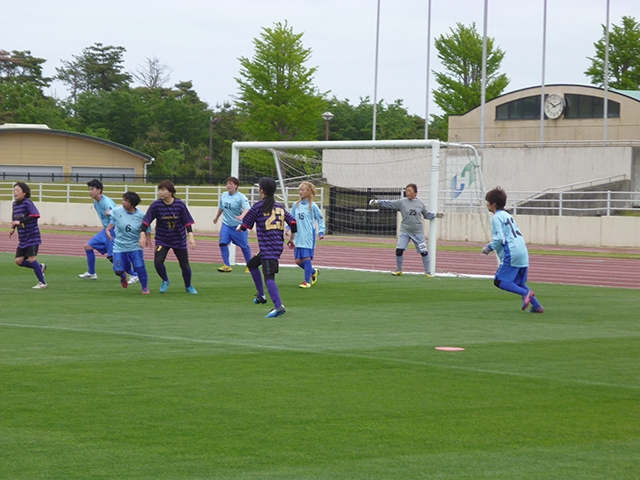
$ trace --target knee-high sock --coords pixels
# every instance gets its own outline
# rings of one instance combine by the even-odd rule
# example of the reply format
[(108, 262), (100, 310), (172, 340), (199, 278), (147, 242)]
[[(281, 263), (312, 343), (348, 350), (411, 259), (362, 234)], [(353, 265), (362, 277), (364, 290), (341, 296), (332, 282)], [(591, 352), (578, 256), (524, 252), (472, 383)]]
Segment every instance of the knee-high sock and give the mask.
[(532, 307), (537, 309), (541, 307), (541, 305), (540, 303), (535, 296), (531, 299), (531, 305)]
[(396, 256), (396, 260), (397, 268), (398, 271), (402, 271), (403, 260), (403, 256)]
[(142, 288), (147, 288), (148, 286), (148, 274), (146, 270), (146, 266), (144, 266), (136, 268), (136, 273), (139, 278), (141, 285)]
[(229, 249), (228, 245), (222, 245), (224, 246), (220, 246), (220, 249), (222, 258), (224, 265), (230, 265), (229, 254)]
[(430, 264), (429, 255), (424, 255), (426, 256), (422, 256), (422, 260), (424, 268), (425, 273), (429, 273)]
[(184, 283), (185, 287), (188, 288), (191, 286), (192, 271), (190, 266), (189, 266), (182, 268), (182, 270), (181, 270)]
[(246, 248), (242, 249), (243, 256), (245, 260), (245, 262), (248, 262), (252, 257), (251, 251), (250, 247), (247, 246)]
[(267, 289), (270, 297), (274, 304), (275, 308), (278, 308), (282, 306), (282, 303), (280, 298), (278, 286), (273, 278), (270, 278), (266, 280)]
[(20, 266), (33, 269), (36, 276), (39, 282), (44, 283), (46, 283), (42, 271), (40, 264), (37, 261), (31, 262), (26, 259), (25, 258)]
[(95, 268), (96, 260), (95, 253), (93, 249), (89, 250), (85, 250), (86, 255), (87, 259), (88, 269), (88, 273), (93, 274), (95, 274)]
[(259, 268), (252, 268), (254, 269), (250, 269), (250, 272), (253, 280), (256, 287), (258, 296), (263, 297), (264, 297), (264, 287), (261, 273)]
[(312, 261), (309, 259), (303, 261), (304, 275), (305, 282), (310, 283), (311, 281), (311, 277), (314, 271), (314, 269), (312, 265)]
[(526, 288), (521, 287), (514, 283), (502, 281), (499, 288), (504, 290), (510, 292), (523, 296), (527, 294), (529, 290)]

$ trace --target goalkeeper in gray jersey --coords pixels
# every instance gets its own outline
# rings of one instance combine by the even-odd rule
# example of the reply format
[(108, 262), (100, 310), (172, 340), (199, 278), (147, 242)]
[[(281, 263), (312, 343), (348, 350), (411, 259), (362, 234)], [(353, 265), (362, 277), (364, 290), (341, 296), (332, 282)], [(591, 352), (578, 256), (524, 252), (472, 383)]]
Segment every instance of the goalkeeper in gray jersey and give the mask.
[(423, 202), (417, 198), (417, 185), (413, 184), (408, 184), (405, 189), (406, 197), (398, 200), (371, 200), (369, 205), (387, 209), (393, 209), (399, 211), (402, 217), (401, 225), (396, 250), (396, 258), (397, 270), (391, 273), (395, 276), (402, 275), (403, 254), (409, 244), (409, 240), (413, 242), (422, 259), (426, 276), (431, 277), (430, 266), (427, 246), (424, 234), (422, 219), (433, 220), (437, 215), (428, 211)]

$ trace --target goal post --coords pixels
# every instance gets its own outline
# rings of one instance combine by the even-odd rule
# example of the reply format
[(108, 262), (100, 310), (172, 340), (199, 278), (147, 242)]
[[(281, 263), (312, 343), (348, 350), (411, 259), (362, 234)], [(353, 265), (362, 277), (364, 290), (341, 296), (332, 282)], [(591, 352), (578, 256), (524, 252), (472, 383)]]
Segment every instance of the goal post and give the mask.
[[(361, 140), (359, 141), (276, 141), (254, 142), (236, 142), (232, 143), (231, 175), (241, 179), (240, 172), (241, 150), (258, 150), (269, 151), (273, 154), (277, 179), (285, 198), (286, 207), (289, 207), (286, 197), (285, 179), (280, 168), (276, 151), (301, 150), (337, 150), (368, 149), (373, 150), (396, 149), (431, 149), (429, 202), (428, 210), (435, 213), (439, 213), (439, 187), (440, 153), (441, 147), (448, 148), (456, 148), (468, 150), (476, 174), (481, 183), (480, 159), (476, 150), (472, 145), (444, 142), (437, 140)], [(429, 243), (430, 267), (432, 273), (436, 272), (437, 246), (437, 219), (429, 221)]]

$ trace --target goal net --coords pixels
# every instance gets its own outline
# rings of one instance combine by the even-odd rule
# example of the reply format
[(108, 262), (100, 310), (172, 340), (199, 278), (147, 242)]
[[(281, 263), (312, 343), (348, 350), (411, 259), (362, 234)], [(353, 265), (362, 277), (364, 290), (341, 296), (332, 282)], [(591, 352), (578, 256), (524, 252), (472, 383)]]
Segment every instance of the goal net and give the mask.
[[(427, 206), (430, 212), (449, 214), (480, 214), (486, 212), (484, 197), (485, 193), (480, 166), (480, 161), (475, 148), (469, 145), (440, 142), (436, 140), (383, 140), (377, 141), (254, 142), (235, 142), (232, 146), (232, 165), (231, 174), (239, 179), (242, 185), (254, 185), (264, 176), (273, 176), (279, 185), (278, 200), (288, 207), (297, 199), (297, 186), (304, 180), (312, 181), (318, 189), (317, 203), (323, 208), (328, 235), (367, 235), (375, 237), (395, 237), (398, 232), (399, 220), (397, 212), (369, 207), (369, 201), (375, 199), (393, 200), (403, 197), (405, 185), (412, 183), (418, 186), (418, 196)], [(438, 225), (442, 220), (429, 221), (425, 235), (428, 239), (432, 274), (436, 272)], [(260, 198), (254, 186), (250, 198)], [(485, 234), (488, 227), (482, 221)]]

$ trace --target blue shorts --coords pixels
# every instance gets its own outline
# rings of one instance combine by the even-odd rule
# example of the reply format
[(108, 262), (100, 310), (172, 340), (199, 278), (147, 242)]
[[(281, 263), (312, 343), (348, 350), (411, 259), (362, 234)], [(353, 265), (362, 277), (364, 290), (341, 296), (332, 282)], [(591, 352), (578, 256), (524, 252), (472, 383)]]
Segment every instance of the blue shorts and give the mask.
[[(89, 246), (96, 250), (103, 255), (106, 253), (110, 258), (113, 254), (113, 241), (109, 240), (106, 234), (106, 228), (95, 234), (93, 238), (87, 242)], [(110, 232), (115, 239), (115, 228)]]
[(528, 271), (528, 267), (513, 267), (509, 265), (502, 264), (498, 269), (495, 275), (496, 280), (514, 283), (521, 286), (527, 283), (527, 279)]
[(118, 275), (118, 272), (126, 272), (131, 270), (131, 264), (135, 271), (145, 268), (143, 250), (137, 250), (129, 252), (113, 252), (113, 269)]
[(294, 250), (294, 258), (297, 259), (303, 259), (308, 258), (313, 259), (314, 249), (306, 248), (298, 248), (297, 246)]
[(238, 231), (233, 227), (227, 226), (229, 225), (223, 223), (221, 227), (220, 233), (219, 244), (226, 245), (230, 244), (232, 242), (240, 248), (244, 249), (248, 247), (248, 230), (242, 231)]

